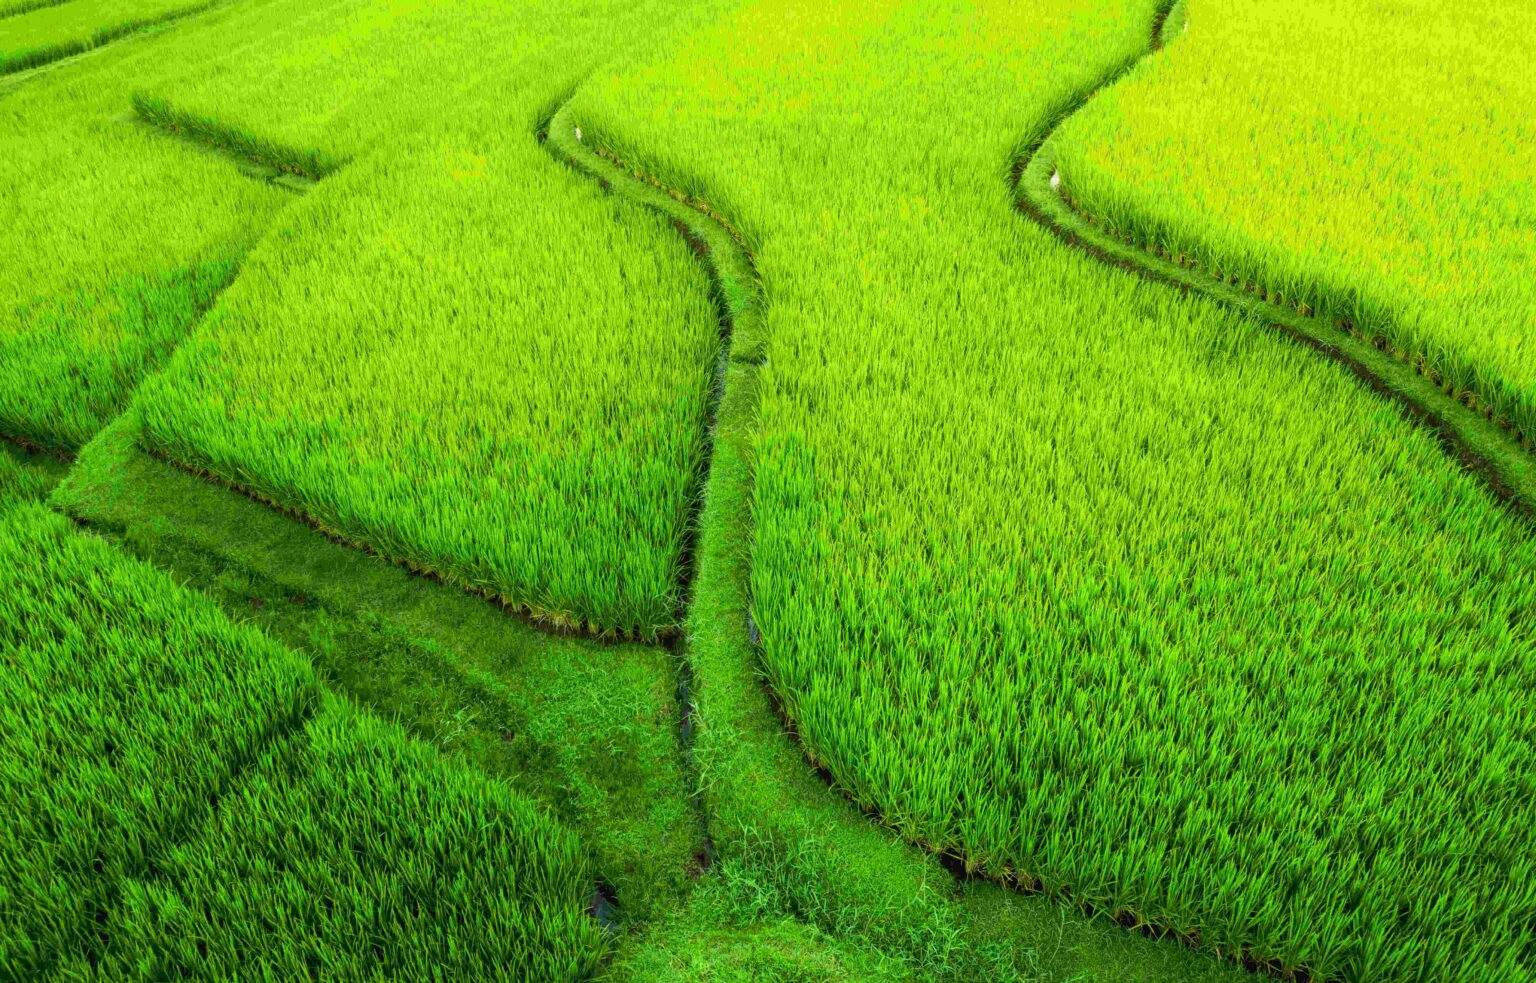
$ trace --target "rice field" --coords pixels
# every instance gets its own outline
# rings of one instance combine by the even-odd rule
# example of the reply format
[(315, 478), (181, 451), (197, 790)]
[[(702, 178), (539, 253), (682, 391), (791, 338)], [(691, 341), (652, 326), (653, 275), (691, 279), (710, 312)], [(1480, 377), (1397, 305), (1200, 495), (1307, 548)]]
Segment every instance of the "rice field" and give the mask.
[[(1073, 20), (981, 4), (966, 19), (904, 3), (828, 10), (814, 18), (792, 3), (749, 3), (664, 58), (583, 86), (572, 119), (650, 173), (687, 174), (756, 234), (758, 269), (771, 288), (755, 477), (752, 600), (765, 671), (807, 750), (853, 798), (906, 836), (978, 869), (1290, 970), (1357, 979), (1442, 979), (1468, 967), (1490, 979), (1515, 976), (1530, 961), (1530, 899), (1518, 870), (1530, 851), (1527, 803), (1533, 589), (1529, 529), (1449, 462), (1440, 447), (1314, 356), (1200, 302), (1154, 291), (1068, 251), (1009, 211), (999, 173), (1022, 136), (1042, 132), (1066, 96), (1144, 49), (1149, 14), (1078, 3)], [(987, 99), (1043, 76), (1028, 98)], [(912, 51), (925, 51), (925, 73), (910, 71)]]
[[(592, 19), (585, 37), (553, 8), (533, 8), (511, 19), (495, 4), (427, 5), (410, 15), (371, 5), (326, 19), (325, 33), (286, 29), (272, 42), (273, 24), (326, 16), (295, 3), (267, 5), (219, 32), (205, 72), (217, 85), (167, 80), (138, 98), (158, 119), (220, 120), (231, 145), (285, 169), (317, 177), (357, 160), (326, 180), (347, 191), (313, 199), (275, 234), (285, 245), (257, 256), (162, 375), (142, 389), (138, 403), (148, 445), (180, 463), (209, 471), (390, 558), (480, 591), (556, 626), (655, 638), (675, 621), (689, 510), (702, 471), (705, 419), (720, 341), (707, 284), (684, 243), (658, 219), (635, 209), (625, 221), (588, 181), (554, 166), (534, 138), (540, 115), (574, 83), (571, 52), (623, 46), (620, 27), (648, 14), (636, 6), (620, 17)], [(471, 88), (493, 18), (525, 61), (498, 54), (495, 84)], [(465, 78), (433, 77), (430, 85), (379, 85), (371, 67), (398, 51), (419, 53), (393, 63), (404, 78), (461, 65)], [(426, 122), (444, 93), (463, 87), (462, 115)], [(262, 40), (262, 60), (241, 56), (242, 31)]]
[(1265, 0), (864, 0), (588, 0), (0, 2), (0, 980), (411, 979), (1229, 983), (1250, 977), (1342, 983), (1536, 980), (1536, 489), (1523, 348), (1536, 195), (1524, 107), (1529, 12), (1511, 0), (1460, 8), (1354, 0), (1297, 9)]
[(245, 253), (290, 197), (277, 189), (242, 177), (230, 161), (191, 149), (133, 120), (122, 89), (159, 59), (131, 45), (108, 49), (67, 69), (53, 70), (7, 88), (0, 78), (0, 196), (0, 375), (0, 432), (57, 451), (74, 452), (125, 409), (139, 383), (160, 365), (235, 274)]
[(1484, 0), (1449, 8), (1426, 2), (1359, 2), (1296, 6), (1277, 2), (1211, 0), (1193, 5), (1191, 32), (1063, 127), (1057, 153), (1062, 185), (1083, 210), (1111, 224), (1118, 234), (1189, 260), (1336, 320), (1387, 348), (1536, 446), (1536, 305), (1527, 271), (1536, 255), (1531, 206), (1536, 187), (1536, 134), (1527, 108), (1536, 98), (1536, 84), (1525, 67), (1536, 54), (1536, 10), (1523, 4)]
[(136, 32), (211, 7), (213, 0), (140, 0), (125, 4), (118, 0), (74, 0), (70, 2), (38, 2), (34, 0), (19, 0), (0, 7), (0, 76), (38, 67), (57, 60), (80, 54)]

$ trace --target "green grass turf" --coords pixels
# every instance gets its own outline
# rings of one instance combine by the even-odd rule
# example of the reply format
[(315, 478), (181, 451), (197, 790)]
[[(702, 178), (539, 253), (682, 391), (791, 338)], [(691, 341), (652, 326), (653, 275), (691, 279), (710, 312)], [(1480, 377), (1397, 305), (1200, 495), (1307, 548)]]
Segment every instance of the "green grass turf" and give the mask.
[(1348, 320), (1364, 338), (1379, 341), (1459, 395), (1536, 440), (1536, 290), (1525, 273), (1536, 261), (1536, 145), (1525, 108), (1536, 101), (1536, 84), (1526, 67), (1536, 55), (1536, 14), (1529, 5), (1505, 0), (1477, 0), (1450, 8), (1421, 0), (1376, 0), (1299, 8), (1283, 2), (1192, 0), (1188, 35), (1065, 127), (1057, 143), (1062, 185), (1087, 212), (1105, 220), (1117, 233), (1331, 318)]
[(306, 662), (250, 629), (233, 626), (210, 601), (187, 593), (150, 565), (125, 558), (104, 542), (75, 532), (67, 521), (32, 504), (0, 517), (0, 747), (0, 807), (7, 820), (0, 824), (0, 965), (11, 978), (36, 978), (55, 958), (99, 954), (98, 913), (113, 904), (119, 879), (137, 872), (161, 842), (195, 822), (241, 767), (261, 753), (267, 742), (299, 726), (315, 705), (318, 688)]
[(812, 926), (789, 917), (763, 918), (750, 911), (741, 917), (733, 908), (729, 896), (716, 891), (713, 879), (687, 910), (650, 929), (641, 944), (624, 948), (607, 969), (607, 978), (615, 983), (668, 983), (682, 979), (697, 983), (894, 983), (910, 979), (907, 968), (872, 950), (844, 943)]
[(107, 430), (87, 448), (52, 500), (67, 513), (120, 540), (125, 548), (210, 593), (226, 610), (310, 657), (327, 684), (453, 757), (507, 782), (548, 807), (590, 847), (601, 876), (616, 888), (625, 918), (641, 919), (679, 900), (693, 880), (702, 834), (690, 800), (678, 737), (677, 669), (674, 657), (658, 647), (551, 637), (458, 590), (415, 576), (339, 544), (254, 501), (162, 463), (137, 450), (131, 415)]
[[(226, 979), (511, 979), (554, 983), (589, 979), (603, 957), (603, 929), (583, 910), (593, 881), (590, 862), (577, 841), (526, 799), (502, 784), (450, 762), (394, 728), (334, 700), (299, 735), (275, 748), (228, 789), (206, 826), (156, 859), (150, 872), (123, 885), (122, 900), (102, 927), (109, 941), (94, 977), (119, 980)], [(60, 977), (70, 978), (84, 967), (67, 963)]]
[[(43, 73), (0, 91), (0, 271), (0, 431), (58, 450), (75, 450), (124, 407), (142, 378), (155, 369), (234, 275), (246, 250), (290, 197), (277, 189), (243, 178), (228, 159), (195, 151), (132, 119), (126, 89), (181, 56), (166, 49), (168, 34), (118, 46), (63, 69)], [(220, 22), (222, 11), (181, 24), (181, 30), (194, 34)]]
[(1005, 174), (1018, 149), (1079, 94), (1145, 50), (1153, 5), (1074, 5), (1046, 16), (984, 3), (955, 18), (897, 3), (807, 12), (764, 1), (738, 5), (675, 48), (583, 86), (570, 114), (592, 141), (716, 206), (749, 232), (771, 300), (756, 452), (752, 594), (768, 672), (811, 751), (853, 796), (907, 836), (989, 872), (1128, 919), (1171, 928), (1220, 951), (1356, 978), (1518, 971), (1530, 903), (1523, 893), (1525, 733), (1530, 718), (1531, 537), (1433, 442), (1336, 368), (1205, 302), (1151, 290), (1069, 251), (1011, 211)]
[[(71, 0), (64, 3), (23, 6), (19, 13), (13, 5), (4, 25), (0, 27), (0, 75), (22, 71), (85, 52), (142, 29), (209, 8), (218, 0), (135, 0), (126, 4), (120, 0)], [(7, 16), (6, 8), (0, 8), (0, 17)]]

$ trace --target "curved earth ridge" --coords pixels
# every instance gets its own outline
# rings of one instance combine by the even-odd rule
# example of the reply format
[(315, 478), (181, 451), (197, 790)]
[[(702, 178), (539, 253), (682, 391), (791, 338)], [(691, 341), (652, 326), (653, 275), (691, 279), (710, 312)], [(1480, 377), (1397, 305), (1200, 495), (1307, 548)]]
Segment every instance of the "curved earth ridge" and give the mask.
[[(1241, 311), (1316, 352), (1347, 367), (1371, 389), (1397, 404), (1406, 416), (1433, 431), (1448, 453), (1526, 520), (1536, 521), (1536, 458), (1528, 450), (1532, 439), (1492, 412), (1476, 392), (1448, 390), (1414, 353), (1399, 353), (1366, 337), (1350, 324), (1317, 316), (1304, 306), (1268, 299), (1276, 295), (1261, 285), (1227, 282), (1201, 267), (1111, 234), (1100, 220), (1077, 210), (1056, 167), (1055, 133), (1100, 90), (1120, 80), (1134, 66), (1128, 66), (1085, 95), (1016, 158), (1010, 172), (1017, 209), (1069, 245), (1105, 263), (1166, 285), (1200, 294)], [(1180, 36), (1187, 25), (1187, 0), (1178, 0), (1164, 7), (1154, 26), (1151, 44), (1143, 58), (1151, 56)]]

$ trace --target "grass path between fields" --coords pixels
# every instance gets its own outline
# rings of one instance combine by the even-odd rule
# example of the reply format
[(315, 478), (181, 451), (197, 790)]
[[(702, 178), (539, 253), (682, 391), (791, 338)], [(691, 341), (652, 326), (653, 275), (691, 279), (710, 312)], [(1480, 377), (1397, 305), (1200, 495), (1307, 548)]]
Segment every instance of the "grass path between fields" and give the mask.
[[(1094, 94), (1120, 81), (1135, 65), (1128, 65), (1059, 114), (1053, 124), (1018, 153), (1010, 172), (1017, 209), (1068, 244), (1108, 264), (1179, 289), (1199, 293), (1238, 310), (1316, 352), (1347, 367), (1376, 392), (1400, 406), (1407, 417), (1433, 431), (1452, 456), (1527, 519), (1536, 517), (1536, 457), (1529, 453), (1530, 435), (1521, 434), (1494, 414), (1488, 404), (1475, 393), (1450, 386), (1428, 372), (1421, 358), (1366, 339), (1352, 324), (1315, 315), (1304, 305), (1287, 303), (1260, 284), (1219, 279), (1187, 256), (1157, 251), (1111, 234), (1102, 218), (1080, 212), (1061, 186), (1052, 137), (1070, 117), (1091, 103)], [(1187, 23), (1189, 0), (1174, 0), (1158, 18), (1146, 58), (1180, 37)]]

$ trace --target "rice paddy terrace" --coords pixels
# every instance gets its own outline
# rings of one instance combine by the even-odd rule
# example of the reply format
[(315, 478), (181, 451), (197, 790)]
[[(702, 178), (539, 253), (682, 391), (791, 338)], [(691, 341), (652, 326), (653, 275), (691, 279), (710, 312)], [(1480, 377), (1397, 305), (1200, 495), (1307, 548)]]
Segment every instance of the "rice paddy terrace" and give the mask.
[(0, 0), (0, 980), (923, 981), (1536, 981), (1536, 82), (1536, 9), (1518, 0), (1176, 0), (572, 0)]

